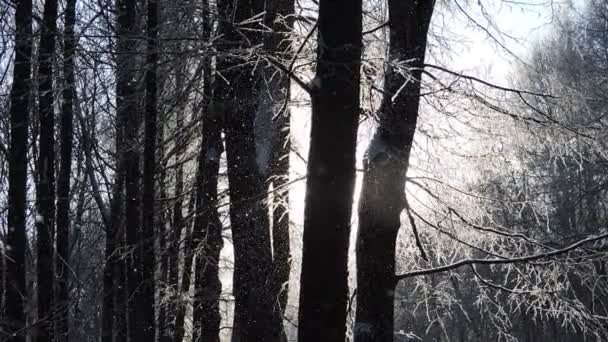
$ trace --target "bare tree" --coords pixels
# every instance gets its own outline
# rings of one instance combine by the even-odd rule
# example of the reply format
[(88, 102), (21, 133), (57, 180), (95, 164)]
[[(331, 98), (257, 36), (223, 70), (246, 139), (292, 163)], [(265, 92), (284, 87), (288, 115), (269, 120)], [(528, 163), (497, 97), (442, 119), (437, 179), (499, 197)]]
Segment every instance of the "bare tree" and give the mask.
[(347, 271), (348, 250), (355, 174), (356, 142), (359, 116), (360, 72), (362, 41), (362, 2), (349, 0), (333, 1), (321, 0), (319, 4), (317, 61), (316, 75), (312, 82), (312, 117), (311, 138), (307, 169), (306, 202), (305, 206), (302, 266), (300, 293), (298, 341), (344, 341), (348, 292)]
[(270, 293), (272, 259), (268, 212), (263, 200), (266, 196), (265, 180), (257, 164), (254, 128), (256, 105), (256, 81), (255, 61), (239, 55), (246, 53), (247, 49), (262, 42), (262, 37), (254, 19), (263, 11), (264, 0), (253, 0), (242, 2), (223, 0), (218, 4), (220, 19), (218, 30), (223, 37), (216, 65), (217, 74), (223, 76), (214, 82), (214, 110), (219, 110), (223, 118), (225, 137), (230, 198), (230, 219), (235, 252), (234, 259), (233, 294), (235, 298), (235, 307), (232, 342), (255, 340), (260, 341), (272, 341), (278, 338), (280, 327), (273, 310), (273, 299)]
[(70, 206), (70, 179), (72, 171), (73, 129), (73, 113), (75, 85), (74, 68), (75, 48), (76, 44), (74, 32), (76, 9), (76, 0), (67, 0), (64, 16), (65, 20), (63, 60), (63, 73), (62, 108), (60, 132), (60, 167), (57, 185), (57, 207), (56, 274), (57, 278), (56, 309), (56, 341), (61, 342), (67, 342), (69, 338), (69, 311), (70, 305), (69, 286), (70, 272), (69, 268), (70, 252), (69, 216)]
[(147, 56), (145, 78), (146, 91), (145, 104), (145, 135), (143, 181), (143, 218), (139, 241), (139, 246), (141, 274), (140, 294), (138, 298), (138, 318), (141, 322), (140, 326), (142, 330), (138, 336), (143, 341), (154, 341), (156, 332), (155, 309), (155, 283), (154, 279), (155, 267), (154, 245), (155, 225), (155, 185), (156, 163), (157, 119), (157, 72), (158, 50), (158, 9), (157, 0), (148, 0), (147, 5)]
[(31, 73), (32, 35), (32, 0), (21, 0), (16, 2), (15, 17), (15, 64), (13, 70), (13, 83), (10, 95), (10, 127), (9, 174), (8, 209), (8, 230), (6, 238), (6, 261), (7, 265), (6, 276), (6, 322), (7, 342), (26, 342), (26, 322), (24, 308), (24, 302), (27, 298), (25, 279), (26, 271), (26, 226), (27, 145)]
[(54, 281), (54, 269), (53, 265), (54, 255), (55, 191), (55, 143), (54, 132), (55, 128), (54, 109), (55, 98), (53, 88), (53, 69), (57, 31), (57, 0), (46, 0), (44, 5), (43, 20), (41, 28), (40, 50), (38, 55), (39, 79), (38, 88), (39, 104), (38, 108), (39, 132), (39, 153), (38, 157), (36, 193), (37, 271), (37, 303), (39, 326), (36, 340), (40, 342), (50, 342), (54, 337), (54, 329), (52, 313)]
[(418, 115), (420, 96), (420, 84), (427, 42), (427, 35), (435, 1), (427, 0), (408, 2), (389, 0), (390, 47), (382, 103), (378, 113), (379, 125), (366, 153), (364, 164), (365, 171), (359, 204), (359, 227), (357, 239), (357, 306), (354, 336), (356, 342), (375, 341), (393, 341), (393, 323), (395, 280), (395, 258), (397, 234), (401, 225), (401, 212), (409, 206), (405, 196), (405, 183), (411, 148), (413, 143)]
[[(272, 65), (262, 74), (261, 107), (258, 111), (256, 121), (265, 121), (261, 128), (267, 131), (264, 135), (269, 135), (268, 142), (271, 146), (260, 146), (262, 151), (258, 151), (258, 159), (261, 152), (270, 154), (267, 175), (267, 184), (271, 185), (271, 195), (269, 199), (269, 204), (272, 214), (273, 278), (272, 283), (275, 301), (275, 311), (279, 315), (278, 319), (282, 321), (287, 304), (289, 289), (289, 278), (291, 267), (289, 197), (289, 174), (290, 164), (289, 157), (291, 148), (290, 137), (290, 116), (289, 103), (291, 94), (290, 87), (291, 80), (288, 74), (278, 70)], [(265, 26), (271, 30), (265, 35), (264, 47), (271, 58), (280, 59), (282, 63), (287, 64), (293, 57), (291, 42), (291, 34), (293, 29), (294, 19), (295, 2), (291, 0), (285, 1), (269, 0), (266, 5)], [(276, 72), (282, 73), (277, 77)]]

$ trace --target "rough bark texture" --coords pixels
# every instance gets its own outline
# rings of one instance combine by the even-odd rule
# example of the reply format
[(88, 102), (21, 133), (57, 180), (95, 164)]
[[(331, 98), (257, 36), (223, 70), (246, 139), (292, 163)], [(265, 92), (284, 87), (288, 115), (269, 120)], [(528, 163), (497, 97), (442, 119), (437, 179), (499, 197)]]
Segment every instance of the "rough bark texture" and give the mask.
[(75, 82), (74, 73), (74, 57), (75, 41), (74, 32), (76, 0), (67, 0), (64, 16), (65, 20), (63, 62), (63, 68), (64, 78), (62, 94), (63, 101), (62, 106), (60, 137), (60, 170), (58, 178), (57, 191), (57, 248), (56, 271), (57, 281), (56, 306), (56, 342), (67, 342), (69, 337), (69, 310), (70, 306), (69, 289), (69, 257), (70, 241), (69, 236), (70, 180), (72, 161), (73, 129), (73, 96)]
[[(230, 217), (235, 254), (234, 265), (233, 293), (235, 297), (235, 310), (232, 334), (233, 342), (257, 341), (261, 342), (275, 340), (279, 334), (280, 328), (273, 316), (273, 300), (270, 287), (272, 260), (268, 211), (263, 200), (266, 196), (265, 178), (259, 170), (256, 158), (254, 123), (257, 96), (256, 92), (257, 80), (254, 69), (254, 61), (247, 56), (236, 56), (235, 53), (243, 53), (252, 46), (262, 43), (262, 36), (251, 28), (259, 30), (259, 26), (250, 24), (249, 30), (242, 30), (243, 22), (262, 12), (265, 4), (262, 0), (233, 1), (224, 0), (219, 5), (221, 19), (218, 31), (224, 37), (218, 57), (217, 68), (225, 78), (219, 78), (215, 84), (214, 109), (223, 113), (226, 145), (230, 200)], [(235, 23), (241, 23), (237, 29)]]
[(39, 63), (38, 83), (39, 105), (38, 117), (39, 123), (39, 152), (37, 169), (38, 179), (36, 190), (36, 215), (35, 219), (37, 252), (37, 290), (38, 328), (34, 337), (37, 342), (50, 342), (54, 335), (52, 311), (54, 282), (54, 255), (53, 250), (55, 211), (55, 155), (54, 122), (53, 64), (56, 41), (57, 28), (56, 24), (57, 14), (57, 0), (46, 0), (44, 6), (38, 63)]
[(9, 160), (8, 222), (8, 230), (5, 242), (7, 246), (5, 253), (7, 267), (6, 280), (6, 323), (4, 327), (9, 337), (5, 338), (9, 342), (25, 342), (25, 324), (24, 301), (26, 297), (25, 270), (26, 233), (25, 226), (26, 200), (27, 166), (27, 146), (30, 87), (30, 82), (32, 43), (32, 0), (21, 0), (16, 2), (15, 17), (15, 63), (13, 71), (13, 82), (10, 95), (10, 143)]
[(148, 0), (147, 13), (147, 55), (145, 79), (146, 88), (145, 107), (145, 123), (143, 179), (143, 210), (142, 225), (139, 238), (139, 258), (141, 262), (141, 281), (136, 305), (139, 312), (138, 317), (139, 323), (136, 327), (141, 330), (137, 337), (142, 341), (154, 341), (156, 332), (155, 309), (155, 286), (154, 282), (155, 266), (154, 244), (155, 224), (155, 183), (157, 124), (157, 72), (158, 50), (158, 11), (157, 0)]
[(359, 113), (360, 68), (362, 43), (362, 0), (321, 0), (319, 4), (317, 66), (317, 73), (312, 83), (312, 121), (310, 147), (308, 158), (302, 265), (300, 292), (298, 340), (304, 342), (344, 342), (348, 291), (347, 266), (349, 238), (355, 177), (356, 143)]
[(389, 56), (391, 63), (407, 61), (413, 81), (404, 77), (394, 64), (388, 66), (385, 77), (385, 94), (378, 115), (380, 120), (379, 125), (365, 156), (364, 166), (365, 170), (359, 205), (359, 226), (356, 249), (357, 259), (357, 304), (354, 334), (355, 342), (393, 342), (394, 329), (393, 325), (395, 278), (395, 251), (397, 234), (400, 227), (400, 215), (407, 203), (405, 196), (405, 184), (408, 161), (416, 127), (419, 107), (421, 70), (424, 62), (428, 29), (434, 6), (434, 0), (403, 1), (399, 0), (389, 0), (390, 43)]

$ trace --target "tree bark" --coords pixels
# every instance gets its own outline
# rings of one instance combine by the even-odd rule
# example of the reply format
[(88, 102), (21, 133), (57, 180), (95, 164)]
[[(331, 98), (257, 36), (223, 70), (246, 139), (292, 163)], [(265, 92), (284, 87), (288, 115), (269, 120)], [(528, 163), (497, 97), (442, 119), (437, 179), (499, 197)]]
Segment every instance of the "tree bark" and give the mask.
[(230, 200), (230, 217), (234, 247), (233, 294), (235, 298), (235, 310), (232, 334), (232, 342), (259, 341), (272, 341), (278, 338), (280, 328), (273, 316), (273, 301), (270, 289), (272, 259), (268, 212), (263, 200), (266, 196), (265, 178), (257, 166), (254, 129), (257, 96), (256, 92), (257, 84), (253, 60), (249, 60), (247, 56), (236, 56), (254, 45), (260, 44), (262, 40), (258, 26), (240, 32), (235, 23), (242, 23), (263, 11), (264, 3), (260, 0), (250, 0), (238, 2), (224, 0), (219, 5), (221, 20), (218, 29), (224, 40), (219, 52), (217, 67), (224, 77), (215, 83), (214, 110), (219, 110), (224, 116), (224, 121)]
[[(290, 94), (290, 76), (283, 73), (279, 77), (275, 77), (276, 68), (272, 67), (264, 74), (262, 92), (262, 108), (258, 112), (257, 122), (263, 120), (268, 123), (262, 128), (270, 131), (270, 162), (267, 183), (273, 194), (269, 198), (269, 204), (272, 214), (272, 236), (273, 258), (272, 293), (275, 305), (274, 310), (280, 325), (282, 325), (288, 298), (289, 288), (289, 278), (291, 267), (290, 242), (289, 229), (290, 225), (289, 206), (289, 192), (288, 185), (289, 181), (290, 127), (290, 112), (289, 108)], [(272, 58), (280, 59), (283, 63), (289, 63), (293, 56), (290, 35), (293, 28), (294, 0), (283, 1), (275, 0), (269, 0), (266, 5), (265, 25), (273, 30), (266, 35), (264, 45), (267, 53), (271, 54)], [(287, 340), (282, 326), (282, 341)]]
[(118, 172), (124, 172), (124, 204), (124, 219), (114, 233), (118, 235), (117, 246), (121, 246), (123, 239), (123, 233), (126, 240), (125, 248), (120, 250), (124, 254), (116, 264), (115, 273), (115, 281), (120, 285), (116, 288), (115, 301), (117, 314), (126, 305), (127, 309), (126, 321), (116, 314), (116, 325), (128, 323), (126, 329), (120, 331), (116, 329), (117, 339), (127, 339), (122, 334), (128, 333), (130, 341), (141, 341), (145, 340), (142, 334), (145, 328), (140, 319), (144, 314), (137, 309), (140, 302), (141, 264), (139, 248), (141, 227), (140, 226), (140, 156), (138, 136), (140, 124), (136, 94), (136, 81), (134, 73), (134, 62), (133, 53), (136, 47), (135, 33), (136, 1), (116, 0), (117, 15), (116, 100), (117, 129), (120, 131), (121, 141), (122, 165)]
[(5, 328), (8, 342), (22, 342), (26, 341), (24, 302), (26, 295), (25, 275), (26, 271), (25, 259), (26, 245), (26, 221), (27, 147), (30, 88), (31, 57), (32, 51), (32, 0), (20, 0), (16, 2), (15, 17), (15, 61), (13, 71), (13, 82), (10, 95), (10, 144), (9, 157), (8, 224), (5, 253), (6, 263), (6, 321)]
[(55, 50), (57, 29), (56, 23), (57, 15), (57, 0), (46, 0), (44, 4), (43, 21), (41, 27), (41, 36), (38, 63), (39, 63), (38, 85), (39, 101), (39, 152), (37, 169), (38, 175), (38, 180), (36, 188), (36, 214), (35, 223), (37, 235), (36, 243), (37, 253), (37, 293), (38, 325), (35, 340), (39, 342), (50, 342), (54, 337), (52, 308), (53, 304), (54, 281), (53, 252), (55, 209), (55, 143), (54, 134), (55, 122), (54, 118), (53, 63)]
[[(197, 182), (196, 213), (193, 232), (193, 242), (195, 246), (196, 263), (195, 268), (195, 291), (193, 307), (193, 342), (219, 342), (219, 337), (221, 317), (220, 310), (220, 298), (222, 286), (219, 276), (219, 269), (220, 253), (223, 246), (222, 227), (217, 209), (218, 201), (217, 193), (220, 158), (223, 148), (221, 137), (221, 123), (217, 111), (211, 111), (210, 104), (212, 100), (212, 60), (211, 56), (205, 56), (203, 62), (203, 90), (204, 94), (202, 128), (203, 139), (198, 161), (198, 174), (200, 178)], [(203, 0), (203, 36), (207, 39), (211, 38), (213, 24), (211, 20), (209, 0)]]
[(145, 78), (146, 87), (145, 110), (144, 164), (143, 175), (143, 218), (139, 241), (139, 249), (141, 264), (141, 279), (137, 305), (139, 312), (138, 316), (139, 324), (138, 328), (142, 330), (138, 336), (141, 341), (154, 341), (156, 332), (155, 309), (155, 286), (154, 282), (155, 264), (154, 244), (155, 224), (155, 184), (157, 124), (157, 73), (158, 51), (158, 9), (157, 0), (148, 0), (147, 17), (147, 58)]
[[(402, 1), (398, 0), (389, 0), (390, 43), (389, 52), (389, 60), (392, 64), (388, 66), (385, 77), (384, 97), (378, 115), (380, 122), (366, 153), (364, 163), (365, 170), (359, 205), (359, 226), (356, 249), (357, 259), (357, 300), (354, 336), (356, 342), (393, 342), (394, 326), (395, 252), (397, 235), (400, 227), (400, 214), (407, 204), (405, 193), (406, 174), (418, 116), (420, 93), (420, 79), (424, 61), (428, 31), (435, 0)], [(407, 70), (401, 70), (393, 63), (401, 63), (407, 61)], [(411, 75), (411, 79), (402, 76), (404, 72)]]
[(64, 51), (63, 71), (64, 75), (64, 84), (62, 92), (63, 97), (60, 136), (60, 170), (57, 187), (57, 250), (56, 271), (58, 282), (56, 297), (56, 342), (65, 342), (69, 341), (69, 310), (70, 306), (69, 289), (69, 251), (70, 247), (69, 230), (70, 182), (72, 158), (73, 130), (73, 94), (75, 85), (74, 70), (74, 56), (75, 42), (74, 31), (76, 0), (67, 0), (65, 14)]
[(318, 31), (317, 72), (312, 84), (312, 126), (307, 171), (306, 200), (304, 216), (303, 250), (300, 294), (298, 340), (304, 342), (319, 342), (324, 341), (341, 342), (345, 341), (345, 331), (348, 291), (347, 266), (349, 239), (355, 177), (356, 145), (359, 114), (360, 72), (362, 41), (362, 0), (321, 0), (319, 4)]

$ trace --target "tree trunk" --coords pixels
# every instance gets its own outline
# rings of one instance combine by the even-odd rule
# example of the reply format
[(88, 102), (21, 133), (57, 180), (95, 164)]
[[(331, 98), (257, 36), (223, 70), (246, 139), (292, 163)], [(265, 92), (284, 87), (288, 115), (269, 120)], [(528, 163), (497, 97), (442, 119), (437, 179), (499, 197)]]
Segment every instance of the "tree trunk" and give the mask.
[[(290, 94), (290, 80), (289, 75), (283, 74), (279, 77), (273, 77), (276, 71), (274, 66), (264, 74), (262, 95), (262, 108), (258, 112), (259, 116), (255, 122), (263, 120), (267, 123), (262, 128), (270, 132), (270, 147), (261, 150), (270, 150), (270, 162), (267, 183), (272, 189), (272, 194), (269, 198), (272, 215), (273, 276), (272, 281), (272, 295), (275, 304), (274, 309), (280, 324), (282, 324), (288, 298), (291, 263), (289, 231), (290, 222), (289, 209), (289, 192), (288, 185), (289, 181), (290, 127), (290, 112), (289, 108)], [(272, 0), (267, 2), (265, 20), (266, 26), (273, 30), (266, 35), (264, 43), (266, 51), (274, 58), (278, 58), (284, 63), (289, 63), (293, 56), (290, 37), (293, 27), (294, 1), (290, 0), (284, 1)], [(282, 340), (286, 341), (286, 336), (282, 328)]]
[(157, 87), (158, 35), (158, 13), (157, 0), (148, 0), (147, 17), (147, 66), (145, 76), (146, 89), (145, 108), (145, 134), (143, 184), (143, 220), (139, 239), (141, 267), (141, 281), (137, 305), (138, 311), (139, 328), (143, 330), (138, 335), (141, 341), (154, 341), (156, 328), (155, 313), (155, 288), (154, 284), (155, 264), (154, 244), (155, 222), (155, 186), (157, 123)]
[(6, 323), (3, 327), (6, 331), (8, 337), (6, 342), (22, 342), (26, 341), (24, 302), (26, 295), (25, 275), (26, 271), (25, 259), (26, 245), (26, 214), (27, 156), (27, 146), (30, 87), (31, 58), (32, 50), (32, 0), (20, 0), (15, 3), (15, 61), (13, 71), (13, 82), (10, 95), (10, 147), (9, 156), (8, 225), (5, 253), (6, 263)]
[(63, 65), (64, 77), (64, 86), (62, 92), (63, 97), (60, 136), (60, 170), (57, 187), (57, 258), (56, 263), (58, 284), (56, 298), (56, 308), (57, 312), (56, 323), (56, 342), (65, 342), (69, 341), (69, 311), (70, 307), (69, 288), (69, 251), (70, 245), (69, 228), (70, 185), (73, 133), (73, 94), (75, 85), (74, 70), (74, 56), (75, 42), (74, 31), (76, 0), (67, 0), (65, 12), (64, 59)]
[[(221, 137), (221, 124), (217, 112), (209, 110), (212, 99), (212, 60), (210, 56), (205, 56), (203, 62), (203, 77), (204, 93), (202, 131), (203, 140), (201, 146), (198, 163), (198, 174), (200, 178), (197, 182), (196, 213), (193, 232), (193, 242), (196, 247), (195, 282), (195, 293), (193, 307), (193, 342), (219, 342), (219, 337), (221, 317), (220, 310), (220, 298), (222, 286), (219, 276), (219, 269), (220, 253), (223, 246), (222, 227), (217, 209), (218, 201), (217, 189), (220, 158), (223, 148)], [(209, 0), (203, 0), (203, 36), (207, 39), (211, 38), (212, 26)]]
[(273, 300), (270, 288), (272, 260), (268, 212), (263, 200), (266, 196), (265, 178), (260, 171), (257, 165), (254, 129), (254, 121), (256, 109), (256, 78), (253, 60), (248, 60), (248, 56), (235, 56), (251, 46), (263, 42), (257, 25), (248, 30), (238, 32), (234, 23), (241, 23), (262, 12), (264, 6), (263, 1), (255, 0), (236, 2), (224, 0), (220, 3), (219, 10), (221, 18), (219, 30), (225, 39), (218, 56), (217, 69), (225, 77), (215, 83), (214, 110), (219, 110), (224, 116), (224, 124), (226, 144), (230, 200), (230, 217), (234, 247), (234, 263), (233, 292), (235, 299), (235, 309), (232, 336), (233, 342), (259, 341), (261, 342), (277, 340), (280, 329), (273, 316)]
[[(145, 314), (139, 311), (138, 305), (140, 301), (141, 265), (139, 246), (140, 240), (140, 164), (140, 156), (138, 136), (140, 124), (140, 117), (137, 104), (133, 54), (136, 42), (135, 37), (136, 1), (117, 0), (116, 4), (117, 14), (117, 33), (116, 108), (118, 127), (122, 139), (120, 148), (123, 155), (122, 168), (118, 170), (124, 173), (124, 222), (115, 233), (119, 235), (118, 245), (122, 244), (122, 233), (126, 238), (126, 248), (120, 251), (125, 254), (118, 262), (115, 271), (116, 280), (120, 285), (115, 296), (118, 311), (127, 306), (126, 331), (116, 331), (117, 335), (128, 333), (131, 341), (144, 341), (143, 333), (146, 327), (141, 319)], [(116, 321), (117, 325), (126, 323), (124, 319), (120, 319), (117, 314)], [(126, 280), (126, 293), (121, 293), (123, 289)], [(121, 279), (125, 273), (127, 279)], [(124, 298), (128, 298), (128, 302), (123, 302)], [(126, 338), (122, 336), (118, 339)]]
[[(379, 125), (366, 153), (364, 164), (365, 171), (359, 204), (359, 226), (356, 249), (357, 257), (357, 304), (354, 334), (355, 342), (393, 342), (394, 327), (395, 255), (396, 240), (400, 225), (400, 214), (407, 204), (405, 196), (405, 183), (409, 157), (416, 127), (419, 105), (421, 71), (423, 66), (426, 47), (427, 35), (435, 0), (402, 1), (398, 0), (389, 0), (390, 43), (389, 56), (391, 63), (408, 61), (409, 70), (399, 70), (395, 64), (389, 65), (385, 77), (385, 93), (378, 115), (380, 119)], [(414, 81), (410, 81), (402, 75), (409, 72)]]
[(54, 285), (53, 261), (54, 255), (53, 251), (55, 206), (55, 157), (54, 120), (53, 65), (56, 39), (57, 0), (45, 0), (39, 54), (39, 85), (39, 152), (37, 169), (38, 175), (38, 182), (36, 188), (36, 215), (35, 222), (37, 237), (37, 293), (38, 325), (35, 340), (39, 342), (50, 342), (53, 338), (54, 332), (52, 318), (52, 312)]
[(362, 0), (321, 0), (319, 7), (318, 30), (317, 73), (312, 83), (312, 119), (311, 136), (307, 170), (306, 202), (304, 216), (303, 250), (300, 294), (298, 340), (304, 342), (319, 342), (324, 341), (341, 342), (345, 341), (345, 331), (348, 290), (347, 269), (348, 250), (355, 176), (356, 146), (359, 112), (360, 72), (362, 41)]

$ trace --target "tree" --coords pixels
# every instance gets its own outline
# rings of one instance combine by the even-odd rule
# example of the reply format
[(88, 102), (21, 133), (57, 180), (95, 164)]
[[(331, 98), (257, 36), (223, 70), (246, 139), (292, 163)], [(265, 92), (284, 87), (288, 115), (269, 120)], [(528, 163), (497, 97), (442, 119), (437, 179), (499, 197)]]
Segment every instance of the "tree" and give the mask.
[(235, 2), (224, 0), (219, 3), (218, 10), (221, 20), (218, 29), (224, 40), (218, 48), (219, 54), (216, 65), (217, 73), (224, 76), (214, 84), (214, 110), (219, 110), (223, 118), (225, 136), (230, 202), (230, 219), (235, 252), (234, 261), (233, 294), (235, 298), (235, 308), (232, 341), (273, 341), (279, 337), (281, 329), (273, 309), (273, 300), (270, 290), (272, 259), (268, 212), (263, 200), (266, 196), (265, 180), (257, 164), (254, 127), (257, 97), (255, 93), (257, 80), (254, 60), (249, 59), (246, 53), (248, 49), (262, 42), (261, 36), (253, 18), (263, 10), (264, 2), (260, 0), (251, 0), (243, 2)]
[[(202, 141), (198, 158), (198, 170), (196, 208), (196, 214), (192, 237), (196, 255), (195, 276), (195, 291), (193, 307), (193, 341), (197, 342), (201, 341), (219, 342), (219, 335), (221, 319), (220, 310), (220, 297), (222, 286), (219, 275), (220, 252), (223, 246), (222, 226), (217, 209), (218, 201), (218, 176), (223, 145), (221, 139), (221, 119), (216, 111), (212, 111), (210, 106), (213, 94), (212, 65), (212, 60), (210, 56), (205, 56), (203, 63), (203, 84), (204, 90), (202, 128)], [(205, 0), (203, 4), (203, 38), (210, 39), (213, 27), (209, 1)]]
[(154, 341), (155, 335), (155, 288), (154, 284), (155, 262), (154, 248), (155, 220), (155, 189), (157, 122), (157, 72), (158, 50), (158, 13), (157, 0), (148, 0), (147, 17), (147, 59), (145, 77), (146, 90), (145, 105), (145, 135), (143, 181), (143, 220), (139, 240), (139, 259), (141, 263), (141, 281), (138, 298), (138, 318), (141, 322), (138, 328), (143, 329), (137, 336), (142, 341)]
[(345, 341), (346, 308), (348, 294), (347, 271), (348, 249), (355, 174), (355, 158), (359, 111), (360, 70), (362, 42), (362, 2), (349, 0), (330, 1), (320, 0), (319, 5), (317, 60), (316, 75), (312, 82), (312, 127), (307, 169), (306, 200), (304, 215), (304, 228), (298, 335), (298, 341)]
[(39, 100), (38, 114), (39, 124), (39, 151), (37, 173), (38, 178), (36, 191), (37, 273), (37, 303), (39, 326), (36, 340), (40, 342), (50, 342), (54, 337), (54, 328), (52, 315), (54, 280), (53, 260), (54, 256), (55, 192), (55, 141), (54, 136), (55, 124), (54, 115), (53, 69), (57, 30), (57, 0), (46, 0), (44, 6), (43, 19), (41, 30), (40, 50), (38, 58), (39, 76), (38, 92)]
[[(290, 137), (290, 115), (289, 104), (291, 92), (289, 75), (283, 72), (276, 78), (274, 64), (262, 74), (261, 104), (256, 117), (256, 122), (263, 131), (262, 136), (269, 135), (267, 139), (270, 146), (259, 146), (258, 157), (262, 153), (270, 153), (269, 160), (269, 165), (265, 167), (267, 175), (267, 183), (272, 191), (269, 200), (272, 216), (273, 275), (272, 282), (273, 292), (272, 296), (275, 300), (275, 310), (281, 322), (286, 309), (289, 290), (289, 276), (291, 271), (289, 196), (289, 174), (290, 164), (289, 157), (291, 148)], [(281, 1), (277, 0), (268, 0), (266, 6), (265, 25), (272, 30), (265, 34), (264, 47), (271, 58), (278, 58), (289, 63), (293, 56), (291, 44), (291, 31), (293, 30), (294, 0)]]
[(365, 154), (363, 182), (359, 204), (359, 226), (356, 249), (357, 257), (357, 302), (354, 335), (356, 342), (377, 341), (393, 341), (393, 321), (395, 284), (395, 259), (397, 235), (401, 224), (401, 212), (405, 209), (409, 210), (405, 194), (406, 175), (409, 163), (409, 157), (415, 134), (419, 108), (421, 79), (427, 42), (427, 35), (435, 0), (424, 0), (408, 2), (396, 0), (389, 0), (389, 25), (390, 31), (389, 64), (385, 75), (383, 99), (378, 113), (379, 125)]
[(76, 5), (76, 0), (67, 0), (64, 16), (65, 22), (63, 60), (63, 71), (62, 108), (60, 132), (60, 167), (57, 185), (57, 212), (56, 223), (57, 227), (56, 256), (57, 291), (56, 296), (56, 341), (61, 342), (67, 342), (69, 338), (69, 311), (70, 305), (69, 286), (70, 272), (69, 268), (70, 252), (69, 216), (70, 206), (70, 179), (72, 171), (73, 127), (73, 113), (75, 85), (74, 69), (75, 47), (76, 43), (74, 32)]
[(6, 298), (6, 329), (8, 337), (8, 342), (26, 342), (24, 302), (27, 296), (25, 280), (26, 268), (25, 262), (26, 242), (26, 195), (27, 173), (27, 146), (30, 87), (30, 82), (32, 43), (32, 0), (21, 0), (16, 2), (15, 17), (15, 62), (13, 70), (13, 83), (10, 95), (10, 132), (9, 170), (8, 213), (8, 230), (6, 238)]

